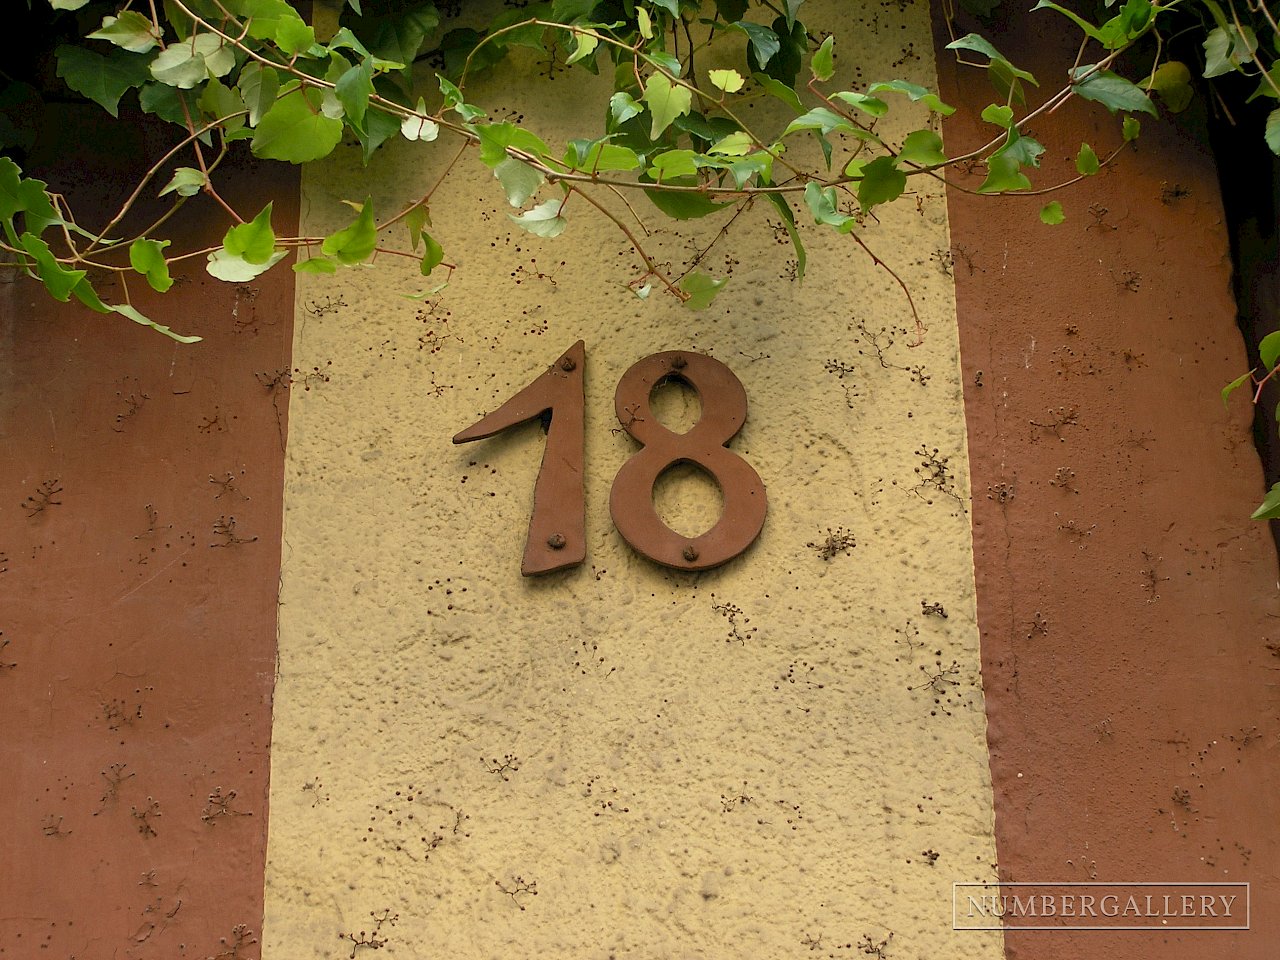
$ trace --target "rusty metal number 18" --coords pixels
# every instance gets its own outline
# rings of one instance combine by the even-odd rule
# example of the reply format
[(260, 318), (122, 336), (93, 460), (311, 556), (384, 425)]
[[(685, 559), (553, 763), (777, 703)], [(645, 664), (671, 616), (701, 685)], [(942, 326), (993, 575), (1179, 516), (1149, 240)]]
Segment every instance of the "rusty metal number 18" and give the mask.
[[(741, 382), (724, 363), (705, 355), (680, 350), (649, 355), (636, 363), (620, 378), (615, 395), (615, 412), (625, 431), (642, 445), (615, 476), (610, 498), (611, 516), (618, 531), (633, 549), (657, 563), (684, 570), (704, 570), (723, 564), (746, 550), (760, 534), (768, 507), (761, 478), (747, 462), (725, 447), (746, 422), (747, 398)], [(541, 375), (495, 410), (452, 438), (455, 445), (485, 438), (540, 416), (547, 428), (546, 447), (534, 491), (534, 505), (521, 570), (526, 577), (579, 565), (585, 559), (584, 436), (584, 342), (578, 341)], [(696, 537), (685, 537), (667, 527), (652, 504), (654, 484), (663, 472), (679, 463), (693, 463), (714, 477), (725, 500), (722, 514), (711, 529)], [(698, 396), (702, 410), (699, 420), (683, 435), (667, 429), (651, 413), (650, 398), (657, 385), (672, 380), (686, 383)]]

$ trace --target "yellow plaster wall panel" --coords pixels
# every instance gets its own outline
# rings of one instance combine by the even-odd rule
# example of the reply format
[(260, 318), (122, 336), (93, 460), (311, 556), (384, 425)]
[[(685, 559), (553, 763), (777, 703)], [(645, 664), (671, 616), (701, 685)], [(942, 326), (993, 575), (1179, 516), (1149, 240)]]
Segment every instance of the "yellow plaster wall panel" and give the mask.
[[(445, 291), (418, 303), (400, 296), (426, 286), (409, 260), (299, 281), (294, 364), (321, 373), (293, 393), (290, 416), (264, 956), (269, 960), (341, 956), (384, 909), (399, 918), (380, 927), (387, 957), (782, 957), (821, 937), (824, 950), (894, 933), (892, 956), (997, 958), (1000, 935), (950, 931), (951, 882), (989, 877), (994, 847), (967, 510), (967, 468), (951, 282), (930, 255), (949, 248), (944, 202), (933, 182), (920, 183), (919, 208), (899, 203), (864, 235), (906, 278), (930, 332), (911, 350), (910, 315), (895, 286), (847, 239), (805, 228), (810, 273), (802, 284), (786, 279), (788, 254), (755, 208), (707, 256), (706, 271), (733, 279), (708, 310), (694, 314), (656, 292), (644, 303), (623, 288), (637, 259), (611, 225), (579, 204), (563, 237), (545, 242), (509, 227), (499, 184), (469, 156), (434, 198), (437, 234), (459, 269)], [(738, 560), (703, 574), (674, 573), (637, 556), (613, 530), (607, 507), (613, 476), (638, 448), (612, 416), (617, 378), (641, 356), (672, 349), (706, 352), (729, 365), (749, 395), (748, 422), (730, 446), (761, 474), (770, 510), (760, 540)], [(587, 563), (541, 579), (521, 579), (518, 569), (544, 440), (536, 423), (459, 448), (449, 438), (522, 388), (575, 341), (585, 339)], [(425, 193), (455, 152), (443, 144), (390, 146), (363, 172), (354, 150), (306, 170), (302, 229), (316, 236), (341, 226), (371, 180), (378, 212)], [(809, 26), (840, 35), (843, 71), (934, 83), (927, 10), (880, 9), (881, 31), (852, 31), (838, 3), (805, 5)], [(547, 79), (524, 60), (468, 92), (494, 116), (524, 114), (554, 138), (583, 133), (590, 90), (574, 73)], [(678, 262), (713, 239), (728, 217), (675, 227), (639, 207), (659, 258)], [(675, 484), (661, 500), (681, 503), (682, 523), (710, 525), (716, 498)], [(944, 604), (948, 617), (923, 616), (922, 601)], [(891, 68), (908, 42), (920, 58)], [(936, 451), (944, 476), (923, 464)]]

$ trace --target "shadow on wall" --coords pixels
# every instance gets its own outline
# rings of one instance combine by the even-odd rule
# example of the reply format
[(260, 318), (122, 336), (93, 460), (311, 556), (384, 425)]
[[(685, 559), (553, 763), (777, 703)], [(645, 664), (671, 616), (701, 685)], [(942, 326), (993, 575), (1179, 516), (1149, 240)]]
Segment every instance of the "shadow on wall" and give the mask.
[[(1264, 99), (1240, 108), (1251, 87), (1244, 78), (1222, 77), (1214, 82), (1230, 81), (1242, 90), (1228, 89), (1231, 114), (1211, 98), (1210, 135), (1219, 173), (1231, 244), (1234, 294), (1238, 307), (1238, 319), (1252, 365), (1259, 365), (1258, 342), (1267, 334), (1280, 329), (1280, 158), (1267, 151), (1260, 135), (1273, 100)], [(1280, 480), (1280, 429), (1276, 413), (1280, 400), (1280, 384), (1273, 380), (1265, 386), (1254, 416), (1254, 436), (1263, 464), (1268, 488)], [(1280, 520), (1269, 521), (1273, 536), (1280, 547)]]

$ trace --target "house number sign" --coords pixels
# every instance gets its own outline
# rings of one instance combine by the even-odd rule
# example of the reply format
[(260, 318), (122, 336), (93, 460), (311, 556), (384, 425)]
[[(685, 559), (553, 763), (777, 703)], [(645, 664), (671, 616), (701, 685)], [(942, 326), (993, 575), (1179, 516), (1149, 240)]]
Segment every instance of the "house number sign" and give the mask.
[[(748, 397), (741, 382), (726, 365), (709, 356), (684, 350), (649, 355), (632, 365), (617, 382), (614, 410), (623, 429), (642, 446), (618, 471), (610, 493), (610, 512), (617, 530), (633, 549), (655, 562), (678, 569), (704, 570), (723, 564), (746, 550), (761, 532), (767, 509), (766, 491), (758, 474), (745, 460), (725, 447), (745, 423)], [(547, 425), (546, 447), (534, 490), (534, 504), (521, 570), (526, 577), (580, 565), (586, 557), (584, 474), (584, 342), (579, 340), (542, 374), (491, 413), (453, 437), (455, 444), (483, 439), (540, 416)], [(692, 538), (674, 532), (660, 519), (653, 504), (653, 488), (661, 473), (680, 463), (694, 463), (713, 477), (723, 493), (724, 511), (709, 531)], [(650, 399), (655, 386), (667, 381), (685, 382), (697, 395), (703, 412), (695, 425), (682, 435), (666, 428), (652, 414)]]

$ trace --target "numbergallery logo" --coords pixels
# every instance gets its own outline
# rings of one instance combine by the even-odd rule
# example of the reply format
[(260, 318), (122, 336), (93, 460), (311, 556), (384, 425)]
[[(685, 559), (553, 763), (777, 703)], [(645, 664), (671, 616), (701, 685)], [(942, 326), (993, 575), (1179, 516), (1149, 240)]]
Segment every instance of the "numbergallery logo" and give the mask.
[(1249, 929), (1250, 906), (1249, 883), (1133, 882), (987, 883), (953, 883), (953, 929), (960, 930), (1186, 930), (1220, 931)]

